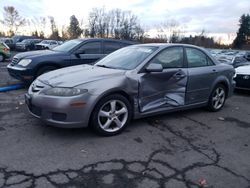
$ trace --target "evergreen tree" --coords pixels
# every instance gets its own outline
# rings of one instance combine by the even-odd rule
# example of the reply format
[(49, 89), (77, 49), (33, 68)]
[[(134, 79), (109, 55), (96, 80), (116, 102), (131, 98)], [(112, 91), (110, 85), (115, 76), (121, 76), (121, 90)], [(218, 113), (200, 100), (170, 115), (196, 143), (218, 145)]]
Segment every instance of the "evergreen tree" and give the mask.
[(70, 24), (68, 28), (68, 35), (70, 39), (74, 39), (79, 37), (82, 33), (84, 31), (80, 28), (78, 19), (74, 16), (76, 15), (72, 15), (70, 18)]
[(247, 15), (243, 14), (240, 19), (239, 22), (240, 22), (239, 26), (240, 26), (238, 31), (237, 34), (237, 35), (233, 43), (233, 47), (236, 48), (241, 48), (241, 46), (248, 43), (249, 41), (250, 43), (250, 16), (248, 13)]

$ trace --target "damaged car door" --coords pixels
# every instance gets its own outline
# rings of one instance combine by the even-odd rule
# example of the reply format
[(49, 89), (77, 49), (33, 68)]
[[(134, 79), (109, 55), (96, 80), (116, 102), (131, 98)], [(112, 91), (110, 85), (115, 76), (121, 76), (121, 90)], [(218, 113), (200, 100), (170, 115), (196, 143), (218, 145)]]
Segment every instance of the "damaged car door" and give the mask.
[[(161, 51), (154, 57), (150, 60), (145, 71), (141, 74), (139, 82), (140, 83), (139, 92), (139, 96), (140, 100), (139, 103), (141, 112), (146, 112), (154, 110), (158, 110), (164, 108), (169, 109), (179, 107), (185, 105), (185, 97), (187, 81), (187, 69), (184, 64), (184, 52), (183, 47), (176, 46), (178, 47), (169, 47)], [(162, 71), (151, 69), (152, 64), (158, 64), (162, 66)]]

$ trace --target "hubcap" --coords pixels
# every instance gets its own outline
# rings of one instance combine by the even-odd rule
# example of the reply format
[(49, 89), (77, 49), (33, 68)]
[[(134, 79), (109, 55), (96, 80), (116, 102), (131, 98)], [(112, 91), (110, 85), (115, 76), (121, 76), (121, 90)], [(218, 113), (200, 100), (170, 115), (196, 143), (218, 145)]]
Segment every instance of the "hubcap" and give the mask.
[(128, 118), (128, 110), (126, 106), (123, 101), (117, 100), (111, 100), (107, 102), (100, 108), (98, 115), (98, 122), (100, 127), (104, 130), (108, 132), (114, 132), (120, 130), (125, 124)]
[(213, 102), (213, 106), (215, 109), (219, 109), (223, 106), (225, 99), (225, 92), (223, 88), (219, 87), (215, 90), (215, 91), (213, 95), (212, 102)]

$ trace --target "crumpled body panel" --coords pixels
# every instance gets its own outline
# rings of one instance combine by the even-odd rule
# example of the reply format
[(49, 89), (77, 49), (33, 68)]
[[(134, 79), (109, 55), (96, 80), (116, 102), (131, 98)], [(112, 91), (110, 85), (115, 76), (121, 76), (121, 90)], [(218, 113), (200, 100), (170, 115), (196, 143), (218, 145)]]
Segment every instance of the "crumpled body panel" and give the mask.
[(167, 70), (163, 72), (150, 74), (146, 74), (142, 75), (140, 79), (139, 96), (140, 112), (146, 112), (157, 108), (174, 107), (185, 105), (185, 97), (187, 81), (187, 69), (170, 69), (172, 70)]

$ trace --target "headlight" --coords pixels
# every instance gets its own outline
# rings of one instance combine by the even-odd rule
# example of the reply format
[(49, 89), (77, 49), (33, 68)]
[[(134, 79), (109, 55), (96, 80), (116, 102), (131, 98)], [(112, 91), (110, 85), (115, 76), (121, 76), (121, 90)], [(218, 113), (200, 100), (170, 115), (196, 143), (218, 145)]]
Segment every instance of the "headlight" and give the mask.
[(17, 64), (25, 67), (28, 65), (33, 61), (30, 59), (23, 59)]
[(89, 90), (84, 89), (72, 88), (51, 88), (49, 89), (44, 91), (43, 94), (47, 95), (56, 96), (74, 96), (82, 94), (87, 92)]

